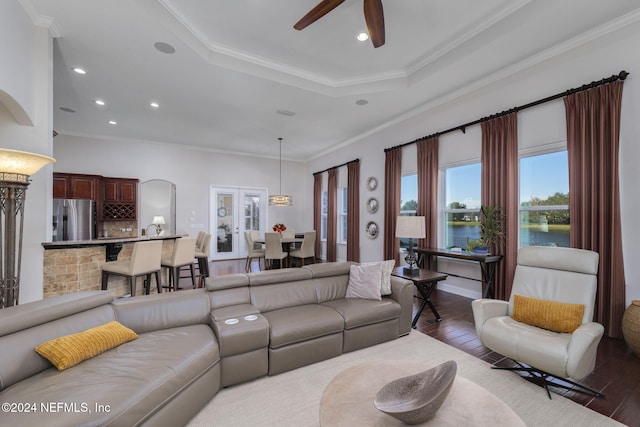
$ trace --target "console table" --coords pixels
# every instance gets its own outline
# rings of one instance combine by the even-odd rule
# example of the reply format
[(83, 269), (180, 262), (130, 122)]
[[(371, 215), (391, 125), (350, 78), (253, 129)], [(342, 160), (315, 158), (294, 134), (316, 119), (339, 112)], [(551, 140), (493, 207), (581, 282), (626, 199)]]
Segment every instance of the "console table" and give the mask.
[(482, 275), (482, 280), (448, 273), (447, 274), (454, 277), (459, 277), (471, 280), (480, 281), (484, 284), (483, 298), (494, 298), (493, 285), (493, 281), (495, 274), (495, 269), (497, 264), (503, 257), (502, 255), (482, 254), (478, 254), (473, 252), (461, 251), (453, 251), (449, 249), (429, 248), (417, 248), (415, 250), (418, 255), (418, 265), (422, 268), (428, 268), (437, 272), (437, 257), (443, 257), (478, 262), (480, 266)]

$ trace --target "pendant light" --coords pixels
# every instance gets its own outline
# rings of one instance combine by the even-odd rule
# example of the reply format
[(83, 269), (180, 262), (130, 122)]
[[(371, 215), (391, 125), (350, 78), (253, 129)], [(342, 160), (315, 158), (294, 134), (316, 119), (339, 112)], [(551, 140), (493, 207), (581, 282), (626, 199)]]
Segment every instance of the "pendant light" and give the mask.
[(282, 194), (282, 143), (283, 137), (278, 138), (280, 145), (280, 193), (277, 195), (269, 195), (269, 206), (280, 206), (285, 207), (292, 206), (292, 200), (291, 196)]

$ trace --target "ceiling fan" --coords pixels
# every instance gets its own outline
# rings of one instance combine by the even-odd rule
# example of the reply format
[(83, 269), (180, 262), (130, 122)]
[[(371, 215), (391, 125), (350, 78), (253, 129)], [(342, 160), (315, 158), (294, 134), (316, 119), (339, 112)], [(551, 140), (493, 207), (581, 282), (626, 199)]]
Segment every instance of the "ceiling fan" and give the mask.
[[(382, 46), (385, 42), (385, 38), (384, 17), (383, 13), (382, 0), (364, 0), (364, 13), (365, 19), (368, 29), (369, 35), (375, 48)], [(323, 17), (345, 1), (346, 0), (323, 0), (318, 4), (297, 22), (294, 26), (294, 29), (301, 30)]]

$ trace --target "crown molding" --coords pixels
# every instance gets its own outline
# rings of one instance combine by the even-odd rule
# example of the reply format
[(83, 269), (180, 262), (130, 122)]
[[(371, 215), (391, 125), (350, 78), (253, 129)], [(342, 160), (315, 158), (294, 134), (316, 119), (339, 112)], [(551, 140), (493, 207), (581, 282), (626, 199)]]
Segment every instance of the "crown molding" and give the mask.
[(53, 38), (57, 38), (62, 37), (62, 33), (59, 27), (53, 18), (45, 15), (38, 14), (35, 8), (30, 0), (18, 0), (21, 5), (35, 25), (40, 27), (47, 28)]

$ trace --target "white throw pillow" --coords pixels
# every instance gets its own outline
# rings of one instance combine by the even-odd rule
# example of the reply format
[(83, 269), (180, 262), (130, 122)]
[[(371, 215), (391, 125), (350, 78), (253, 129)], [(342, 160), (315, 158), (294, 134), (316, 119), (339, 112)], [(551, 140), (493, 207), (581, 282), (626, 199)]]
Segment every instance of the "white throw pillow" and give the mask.
[(362, 263), (361, 266), (367, 266), (376, 264), (380, 264), (382, 268), (381, 286), (380, 291), (382, 296), (389, 295), (392, 293), (391, 288), (390, 278), (392, 272), (395, 267), (395, 260), (385, 260), (387, 261), (370, 262)]
[(361, 266), (351, 265), (350, 268), (349, 280), (345, 297), (348, 298), (358, 298), (376, 300), (381, 300), (380, 289), (380, 285), (382, 273), (382, 266), (378, 263), (377, 265)]

